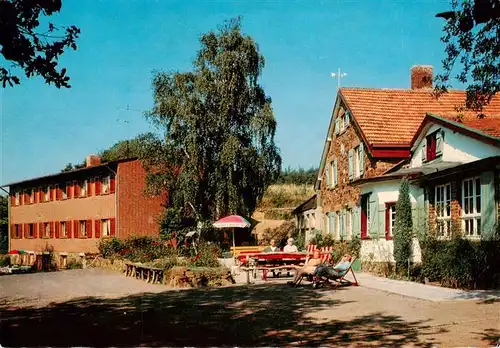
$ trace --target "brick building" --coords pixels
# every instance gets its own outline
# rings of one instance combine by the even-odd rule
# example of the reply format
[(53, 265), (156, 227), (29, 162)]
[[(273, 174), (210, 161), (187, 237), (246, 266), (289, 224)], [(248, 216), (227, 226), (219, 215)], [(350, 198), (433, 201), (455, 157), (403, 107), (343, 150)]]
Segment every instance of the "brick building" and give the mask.
[(157, 220), (166, 197), (157, 196), (153, 197), (145, 194), (146, 173), (139, 160), (131, 159), (102, 163), (99, 156), (91, 155), (87, 157), (86, 167), (74, 170), (8, 184), (10, 194), (9, 215), (9, 250), (25, 250), (35, 252), (43, 251), (47, 247), (53, 248), (54, 252), (77, 253), (96, 253), (99, 240), (103, 238), (113, 237), (126, 238), (133, 235), (159, 235)]
[[(322, 232), (334, 235), (335, 239), (349, 239), (356, 235), (363, 239), (362, 252), (366, 255), (373, 253), (377, 247), (372, 241), (385, 238), (385, 219), (378, 219), (379, 211), (386, 215), (387, 207), (372, 192), (361, 192), (358, 183), (362, 180), (378, 177), (402, 167), (411, 158), (415, 136), (428, 112), (435, 113), (446, 119), (458, 119), (470, 125), (477, 121), (477, 113), (460, 108), (465, 104), (466, 91), (450, 91), (437, 98), (433, 95), (432, 82), (432, 66), (414, 66), (411, 70), (410, 77), (411, 89), (339, 88), (328, 130), (319, 168), (318, 176), (315, 186), (317, 197), (316, 219), (322, 222), (321, 227)], [(490, 119), (500, 119), (500, 98), (496, 97), (482, 112)], [(417, 217), (427, 212), (418, 210), (424, 207), (423, 197), (417, 190), (411, 194)], [(378, 186), (383, 190), (382, 183)], [(421, 202), (417, 202), (418, 196)]]

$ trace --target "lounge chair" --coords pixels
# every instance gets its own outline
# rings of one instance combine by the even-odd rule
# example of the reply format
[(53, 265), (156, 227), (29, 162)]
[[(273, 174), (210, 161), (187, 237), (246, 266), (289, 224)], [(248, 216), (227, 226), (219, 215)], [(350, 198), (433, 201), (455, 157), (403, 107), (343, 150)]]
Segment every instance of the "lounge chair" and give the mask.
[[(312, 276), (313, 289), (321, 287), (330, 281), (334, 281), (334, 287), (336, 288), (339, 286), (349, 286), (347, 285), (358, 286), (359, 284), (353, 271), (352, 266), (356, 258), (354, 256), (350, 262), (349, 268), (346, 270), (338, 273), (334, 275), (328, 275), (317, 277), (319, 276)], [(353, 275), (354, 281), (350, 281), (345, 278), (349, 272)]]
[[(327, 247), (323, 247), (320, 249), (321, 259), (322, 260), (321, 264), (327, 264), (331, 262), (332, 256), (332, 252), (333, 248), (334, 247), (331, 246)], [(302, 275), (295, 285), (299, 285), (304, 278), (309, 281), (312, 282), (313, 280), (313, 276), (310, 272), (310, 274), (306, 274)], [(313, 252), (317, 249), (315, 245), (310, 245), (308, 248), (308, 254), (311, 253), (315, 253)], [(306, 264), (309, 259), (309, 256), (307, 256), (306, 260)]]

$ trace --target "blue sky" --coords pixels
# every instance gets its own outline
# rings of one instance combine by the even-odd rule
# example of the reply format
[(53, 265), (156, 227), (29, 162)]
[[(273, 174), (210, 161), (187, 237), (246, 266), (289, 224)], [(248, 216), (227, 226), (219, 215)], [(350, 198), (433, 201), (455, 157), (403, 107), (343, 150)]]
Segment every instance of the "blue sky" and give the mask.
[(152, 106), (151, 76), (154, 70), (189, 70), (199, 46), (198, 38), (201, 34), (215, 28), (225, 20), (239, 15), (243, 16), (243, 31), (257, 41), (266, 63), (261, 82), (267, 94), (271, 96), (278, 128), (275, 140), (281, 149), (284, 167), (309, 167), (318, 165), (336, 93), (337, 81), (329, 75), (339, 67), (349, 75), (341, 81), (343, 86), (409, 88), (409, 68), (415, 64), (432, 64), (438, 71), (444, 55), (441, 38), (443, 21), (434, 17), (437, 12), (449, 9), (448, 1), (262, 1), (90, 1), (64, 0), (62, 11), (52, 19), (57, 25), (77, 25), (82, 31), (77, 50), (65, 53), (60, 63), (68, 69), (72, 89), (60, 89), (44, 84), (41, 78), (22, 79), (22, 85), (0, 91), (1, 137), (1, 184), (57, 172), (69, 162), (79, 162), (87, 155), (108, 147), (116, 142), (151, 130), (141, 113)]

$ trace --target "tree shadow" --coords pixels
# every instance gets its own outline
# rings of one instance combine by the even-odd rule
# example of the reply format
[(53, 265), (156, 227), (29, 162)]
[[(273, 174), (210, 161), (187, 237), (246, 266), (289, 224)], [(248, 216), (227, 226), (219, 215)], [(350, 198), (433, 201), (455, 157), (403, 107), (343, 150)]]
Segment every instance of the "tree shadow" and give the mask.
[(482, 333), (478, 333), (481, 337), (482, 335), (482, 340), (486, 342), (486, 344), (490, 345), (491, 346), (500, 346), (500, 332), (499, 330), (491, 329), (487, 329)]
[(82, 298), (60, 303), (55, 303), (43, 308), (32, 307), (13, 309), (9, 303), (0, 308), (0, 343), (4, 346), (247, 346), (271, 346), (296, 345), (314, 346), (335, 344), (378, 345), (390, 346), (397, 345), (408, 345), (431, 346), (436, 343), (428, 336), (433, 334), (432, 329), (423, 322), (407, 322), (400, 317), (376, 313), (355, 317), (351, 320), (319, 319), (313, 317), (315, 312), (334, 309), (340, 311), (347, 302), (334, 299), (324, 292), (313, 291), (309, 289), (294, 289), (282, 284), (263, 285), (217, 288), (197, 290), (167, 291), (160, 293), (147, 293), (113, 299), (93, 297)]

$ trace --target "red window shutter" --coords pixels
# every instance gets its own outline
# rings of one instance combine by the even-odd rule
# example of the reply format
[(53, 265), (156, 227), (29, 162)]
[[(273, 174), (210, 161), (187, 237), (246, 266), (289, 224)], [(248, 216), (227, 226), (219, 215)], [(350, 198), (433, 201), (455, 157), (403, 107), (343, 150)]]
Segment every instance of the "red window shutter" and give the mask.
[(101, 221), (99, 220), (95, 220), (95, 224), (94, 222), (95, 228), (95, 238), (100, 238), (101, 226)]
[(110, 218), (110, 234), (111, 236), (115, 236), (116, 234), (116, 223), (115, 218)]
[(38, 236), (38, 225), (37, 223), (33, 223), (33, 238), (37, 238)]
[(88, 181), (88, 189), (87, 196), (91, 196), (93, 195), (92, 192), (93, 189), (95, 193), (95, 189), (94, 178), (90, 178)]
[(101, 194), (101, 182), (99, 177), (96, 177), (95, 180), (94, 184), (95, 186), (95, 194), (96, 196)]
[(60, 235), (60, 223), (61, 222), (57, 221), (55, 223), (55, 238), (58, 239)]
[(72, 228), (73, 226), (72, 221), (66, 221), (66, 226), (67, 238), (72, 238)]
[(80, 196), (80, 187), (78, 183), (78, 182), (75, 181), (73, 184), (73, 189), (74, 187), (73, 193), (74, 191), (74, 197), (77, 198)]
[(54, 238), (55, 228), (55, 222), (53, 221), (51, 222), (50, 223), (50, 236), (49, 236), (50, 238)]
[(15, 193), (12, 193), (10, 197), (11, 201), (11, 206), (15, 206)]
[(27, 204), (31, 204), (30, 193), (26, 192), (25, 195), (25, 203)]
[(74, 227), (73, 225), (73, 234), (74, 238), (79, 238), (81, 236), (79, 226), (79, 222), (78, 220), (74, 220), (73, 223)]
[(92, 238), (92, 220), (86, 220), (86, 228), (87, 238)]
[(115, 191), (115, 178), (116, 177), (112, 176), (110, 178), (110, 193), (114, 193)]
[(15, 238), (15, 226), (16, 225), (12, 224), (10, 226), (10, 237), (11, 239)]
[(386, 236), (389, 236), (390, 228), (390, 218), (391, 206), (387, 204), (386, 203), (385, 218), (385, 228)]
[(39, 223), (38, 224), (38, 237), (40, 238), (44, 237), (44, 224), (45, 223), (41, 222)]
[(66, 193), (67, 199), (70, 199), (71, 197), (71, 190), (72, 186), (71, 183), (67, 182), (69, 183), (66, 183)]
[(23, 227), (24, 233), (24, 238), (28, 238), (28, 228), (29, 230), (28, 224), (25, 224), (23, 225), (24, 229)]

